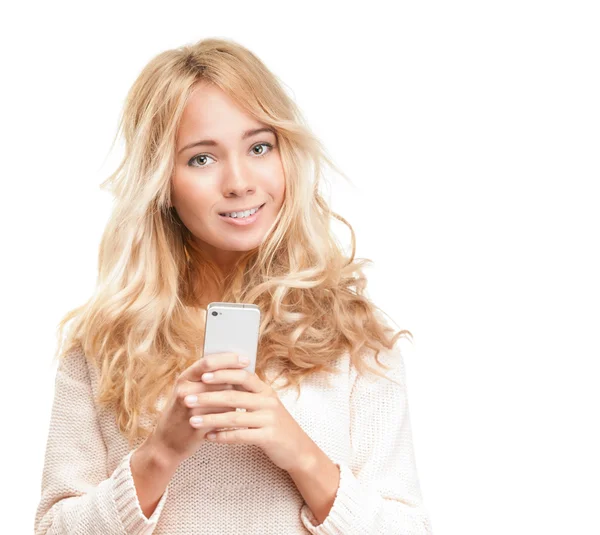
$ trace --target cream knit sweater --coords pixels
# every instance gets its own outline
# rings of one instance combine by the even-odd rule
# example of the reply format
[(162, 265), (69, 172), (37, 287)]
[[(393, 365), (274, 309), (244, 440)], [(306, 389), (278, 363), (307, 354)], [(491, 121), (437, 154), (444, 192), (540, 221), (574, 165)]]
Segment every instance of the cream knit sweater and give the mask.
[(299, 399), (294, 388), (279, 389), (281, 378), (271, 383), (286, 408), (317, 445), (340, 467), (340, 481), (335, 500), (327, 518), (319, 525), (287, 472), (274, 465), (258, 446), (249, 444), (224, 444), (204, 442), (193, 455), (180, 464), (154, 512), (148, 520), (140, 508), (130, 469), (130, 457), (143, 439), (130, 451), (125, 437), (119, 432), (114, 415), (94, 403), (98, 379), (96, 368), (89, 364), (81, 352), (73, 352), (58, 365), (41, 486), (41, 497), (35, 517), (35, 534), (104, 535), (117, 534), (140, 535), (244, 534), (393, 535), (423, 535), (432, 533), (429, 516), (423, 502), (415, 464), (403, 359), (399, 349), (380, 353), (380, 360), (394, 368), (382, 371), (401, 385), (375, 375), (359, 376), (346, 354), (338, 360), (339, 375), (315, 374), (302, 384)]

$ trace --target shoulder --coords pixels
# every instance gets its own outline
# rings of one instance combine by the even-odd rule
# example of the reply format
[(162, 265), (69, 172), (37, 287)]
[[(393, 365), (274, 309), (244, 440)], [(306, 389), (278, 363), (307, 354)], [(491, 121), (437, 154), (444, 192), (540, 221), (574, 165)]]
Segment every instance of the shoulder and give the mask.
[(405, 386), (406, 372), (405, 374), (404, 354), (410, 349), (399, 341), (390, 349), (386, 348), (381, 348), (378, 352), (373, 349), (366, 350), (360, 357), (361, 365), (351, 363), (352, 371), (352, 382), (353, 388), (364, 383), (369, 384), (384, 384), (389, 382), (394, 383), (400, 386)]
[(67, 351), (58, 358), (58, 362), (57, 373), (61, 374), (65, 374), (77, 380), (88, 380), (89, 376), (89, 372), (86, 358), (81, 346), (77, 346)]
[(56, 375), (56, 380), (65, 379), (79, 383), (85, 384), (91, 386), (93, 391), (98, 378), (97, 364), (90, 359), (85, 353), (81, 345), (72, 348), (59, 357)]

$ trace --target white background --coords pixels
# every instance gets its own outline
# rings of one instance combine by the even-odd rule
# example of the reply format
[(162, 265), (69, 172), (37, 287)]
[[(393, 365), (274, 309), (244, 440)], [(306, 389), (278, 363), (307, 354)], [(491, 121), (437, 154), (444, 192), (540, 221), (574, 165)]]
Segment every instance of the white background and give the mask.
[[(357, 256), (371, 258), (368, 292), (374, 301), (415, 338), (414, 350), (406, 359), (410, 406), (418, 473), (435, 534), (600, 534), (599, 407), (599, 228), (600, 55), (599, 18), (593, 2), (513, 1), (497, 2), (182, 2), (24, 3), (0, 12), (2, 137), (2, 380), (1, 396), (3, 483), (0, 487), (3, 533), (31, 533), (39, 494), (54, 382), (55, 327), (62, 314), (87, 300), (95, 284), (99, 241), (112, 201), (98, 186), (116, 167), (118, 151), (108, 154), (125, 94), (145, 64), (160, 51), (207, 37), (230, 37), (254, 51), (285, 84), (333, 158), (354, 183), (353, 187), (333, 175), (332, 207), (350, 221), (357, 234)], [(349, 245), (349, 233), (339, 225), (339, 233)]]

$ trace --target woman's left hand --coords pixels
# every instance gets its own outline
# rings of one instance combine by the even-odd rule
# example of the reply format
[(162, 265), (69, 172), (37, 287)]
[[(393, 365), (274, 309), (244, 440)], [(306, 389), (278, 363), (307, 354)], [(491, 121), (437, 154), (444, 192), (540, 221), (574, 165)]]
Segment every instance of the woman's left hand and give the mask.
[[(209, 380), (206, 373), (202, 377), (202, 382), (209, 384), (226, 384), (239, 385), (246, 390), (220, 390), (199, 393), (197, 402), (193, 403), (185, 402), (190, 407), (231, 407), (233, 412), (202, 414), (202, 423), (193, 426), (198, 429), (247, 428), (216, 431), (210, 433), (205, 437), (212, 442), (235, 444), (242, 443), (258, 445), (275, 465), (289, 472), (303, 468), (308, 463), (318, 447), (299, 425), (281, 402), (273, 388), (262, 381), (256, 374), (245, 369), (222, 369), (213, 371), (213, 377)], [(243, 408), (247, 411), (236, 411), (235, 408)]]

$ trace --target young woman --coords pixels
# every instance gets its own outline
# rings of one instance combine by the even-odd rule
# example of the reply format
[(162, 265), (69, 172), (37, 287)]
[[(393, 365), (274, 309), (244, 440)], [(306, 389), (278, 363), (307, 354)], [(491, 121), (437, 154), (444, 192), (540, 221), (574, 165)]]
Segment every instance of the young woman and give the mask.
[[(354, 260), (355, 236), (351, 226), (329, 208), (318, 189), (322, 166), (331, 162), (275, 76), (251, 51), (227, 39), (208, 39), (159, 54), (144, 69), (127, 95), (120, 126), (125, 136), (126, 154), (117, 171), (107, 180), (117, 200), (100, 245), (98, 285), (90, 301), (66, 315), (59, 325), (59, 359), (39, 504), (35, 520), (35, 534), (276, 534), (430, 534), (431, 529), (418, 481), (412, 441), (403, 358), (395, 343), (407, 330), (395, 334), (365, 295), (364, 261)], [(233, 353), (201, 355), (206, 307), (212, 301), (254, 303), (260, 307), (262, 318), (255, 374), (248, 372)], [(346, 258), (330, 230), (331, 216), (347, 224), (352, 234), (352, 256)]]

